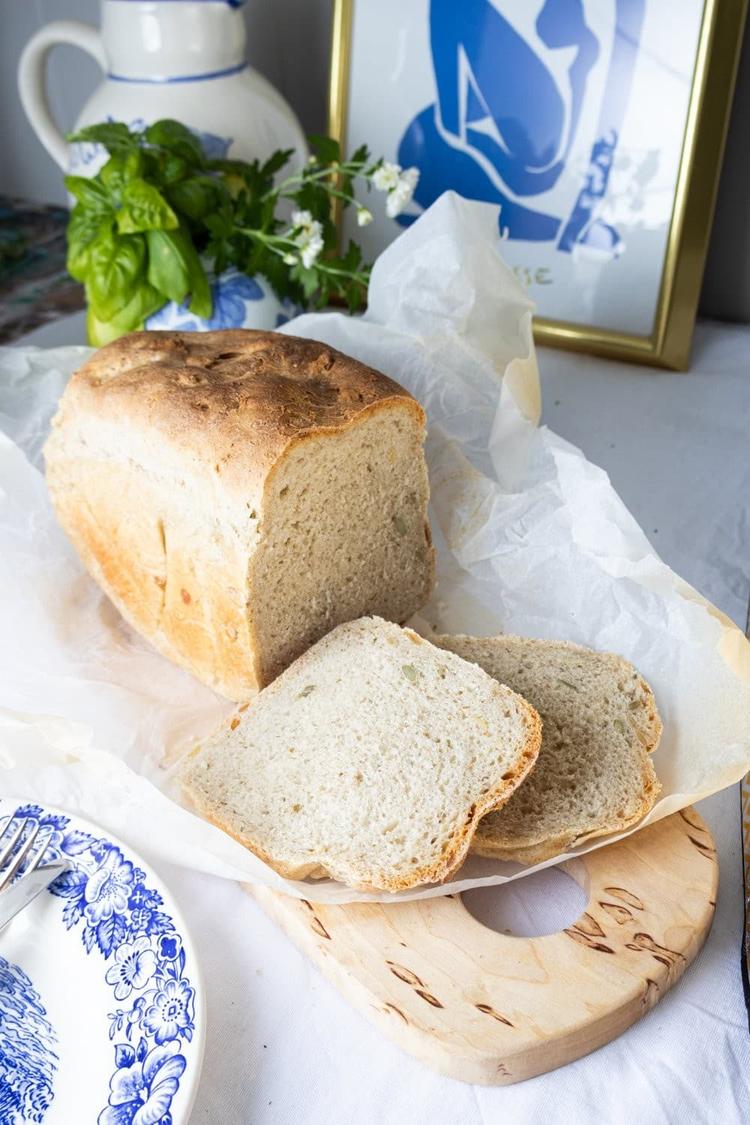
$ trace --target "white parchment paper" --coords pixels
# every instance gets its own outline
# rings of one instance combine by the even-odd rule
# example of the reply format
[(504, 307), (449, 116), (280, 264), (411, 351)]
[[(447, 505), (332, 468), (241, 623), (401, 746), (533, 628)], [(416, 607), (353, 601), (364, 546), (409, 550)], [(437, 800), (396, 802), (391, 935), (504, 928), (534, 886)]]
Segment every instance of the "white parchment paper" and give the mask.
[[(653, 759), (664, 790), (646, 824), (736, 781), (750, 768), (750, 648), (739, 631), (662, 563), (602, 472), (572, 446), (538, 424), (540, 397), (530, 326), (531, 305), (498, 254), (496, 209), (446, 194), (382, 255), (374, 269), (368, 313), (357, 320), (338, 314), (308, 314), (282, 330), (324, 341), (394, 376), (424, 404), (429, 418), (428, 456), (439, 578), (436, 594), (415, 623), (422, 632), (508, 632), (569, 640), (620, 653), (633, 661), (653, 686), (664, 723), (663, 740)], [(0, 350), (0, 792), (64, 807), (88, 817), (150, 855), (231, 878), (262, 883), (317, 901), (426, 897), (517, 878), (538, 868), (471, 858), (451, 883), (396, 896), (364, 894), (330, 881), (296, 883), (282, 879), (232, 839), (179, 806), (174, 784), (175, 760), (230, 713), (232, 706), (160, 657), (126, 625), (84, 571), (53, 517), (41, 471), (41, 448), (57, 401), (69, 375), (89, 353), (86, 348)], [(610, 841), (610, 837), (580, 848), (576, 855)]]

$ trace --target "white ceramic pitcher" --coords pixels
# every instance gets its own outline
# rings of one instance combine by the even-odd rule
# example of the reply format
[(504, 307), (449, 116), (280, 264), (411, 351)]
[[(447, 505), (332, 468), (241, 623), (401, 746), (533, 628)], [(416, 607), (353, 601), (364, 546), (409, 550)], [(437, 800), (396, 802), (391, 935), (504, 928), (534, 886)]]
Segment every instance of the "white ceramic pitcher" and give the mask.
[(18, 75), (20, 97), (28, 118), (44, 147), (63, 170), (92, 176), (107, 157), (100, 145), (69, 145), (52, 118), (45, 90), (45, 59), (51, 48), (61, 43), (76, 45), (94, 57), (105, 73), (105, 79), (85, 105), (75, 127), (112, 120), (139, 126), (165, 117), (177, 119), (199, 133), (207, 155), (245, 159), (266, 158), (277, 148), (296, 148), (300, 162), (307, 156), (304, 135), (292, 110), (272, 85), (247, 64), (245, 25), (240, 8), (244, 0), (103, 0), (101, 32), (79, 21), (58, 21), (48, 24), (32, 37), (21, 56)]

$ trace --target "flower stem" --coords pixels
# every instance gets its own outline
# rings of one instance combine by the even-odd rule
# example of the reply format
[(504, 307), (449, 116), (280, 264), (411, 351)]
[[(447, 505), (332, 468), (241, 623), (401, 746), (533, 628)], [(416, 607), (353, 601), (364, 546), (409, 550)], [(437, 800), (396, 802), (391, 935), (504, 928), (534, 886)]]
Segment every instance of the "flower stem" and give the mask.
[(331, 275), (343, 276), (366, 286), (369, 281), (369, 272), (343, 270), (327, 265), (325, 259), (321, 259), (316, 263), (316, 267)]
[[(349, 175), (355, 178), (364, 173), (367, 166), (365, 162), (344, 162), (333, 165), (322, 166), (317, 172), (305, 171), (301, 173), (296, 173), (284, 179), (278, 186), (271, 189), (259, 198), (264, 200), (276, 194), (290, 199), (287, 189), (294, 185), (300, 185), (340, 175)], [(328, 188), (325, 190), (332, 191), (332, 189)]]

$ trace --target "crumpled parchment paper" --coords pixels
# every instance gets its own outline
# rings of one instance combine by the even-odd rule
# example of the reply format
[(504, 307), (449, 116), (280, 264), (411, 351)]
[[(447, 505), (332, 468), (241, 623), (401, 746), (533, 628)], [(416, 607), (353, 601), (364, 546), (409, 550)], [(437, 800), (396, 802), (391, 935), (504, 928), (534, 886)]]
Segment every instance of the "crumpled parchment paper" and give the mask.
[[(302, 315), (282, 330), (324, 341), (392, 375), (427, 408), (433, 530), (438, 548), (438, 588), (415, 623), (422, 632), (506, 632), (565, 639), (620, 653), (633, 661), (654, 688), (665, 731), (653, 760), (664, 789), (646, 824), (737, 781), (750, 767), (750, 648), (738, 629), (662, 563), (600, 469), (539, 423), (540, 393), (531, 332), (531, 304), (500, 258), (495, 209), (445, 194), (380, 257), (374, 269), (367, 315), (354, 319), (335, 313)], [(452, 882), (394, 896), (361, 893), (330, 881), (285, 881), (233, 840), (180, 806), (174, 782), (175, 760), (228, 715), (233, 707), (159, 656), (127, 626), (85, 572), (53, 517), (42, 474), (41, 448), (60, 392), (89, 349), (0, 349), (0, 792), (64, 807), (86, 816), (149, 855), (246, 882), (263, 883), (310, 900), (339, 902), (432, 896), (505, 881), (538, 869), (471, 857)], [(608, 836), (568, 854), (580, 854), (615, 838)]]

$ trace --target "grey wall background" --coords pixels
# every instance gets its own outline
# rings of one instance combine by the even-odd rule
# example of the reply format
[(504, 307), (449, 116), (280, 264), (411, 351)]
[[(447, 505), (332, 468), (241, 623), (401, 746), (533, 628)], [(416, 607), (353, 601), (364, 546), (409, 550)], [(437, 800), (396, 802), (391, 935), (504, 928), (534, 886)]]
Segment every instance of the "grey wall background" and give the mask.
[[(293, 106), (307, 132), (326, 131), (330, 23), (332, 0), (248, 0), (244, 12), (248, 33), (248, 61), (277, 86)], [(42, 201), (64, 202), (65, 195), (59, 171), (28, 127), (16, 90), (16, 64), (27, 39), (44, 23), (60, 18), (77, 19), (99, 25), (99, 0), (0, 0), (0, 191)], [(745, 40), (700, 309), (705, 315), (734, 320), (750, 321), (750, 46), (750, 32)], [(52, 54), (49, 67), (49, 89), (52, 109), (62, 128), (70, 130), (83, 103), (101, 79), (94, 61), (73, 48), (60, 47)]]

